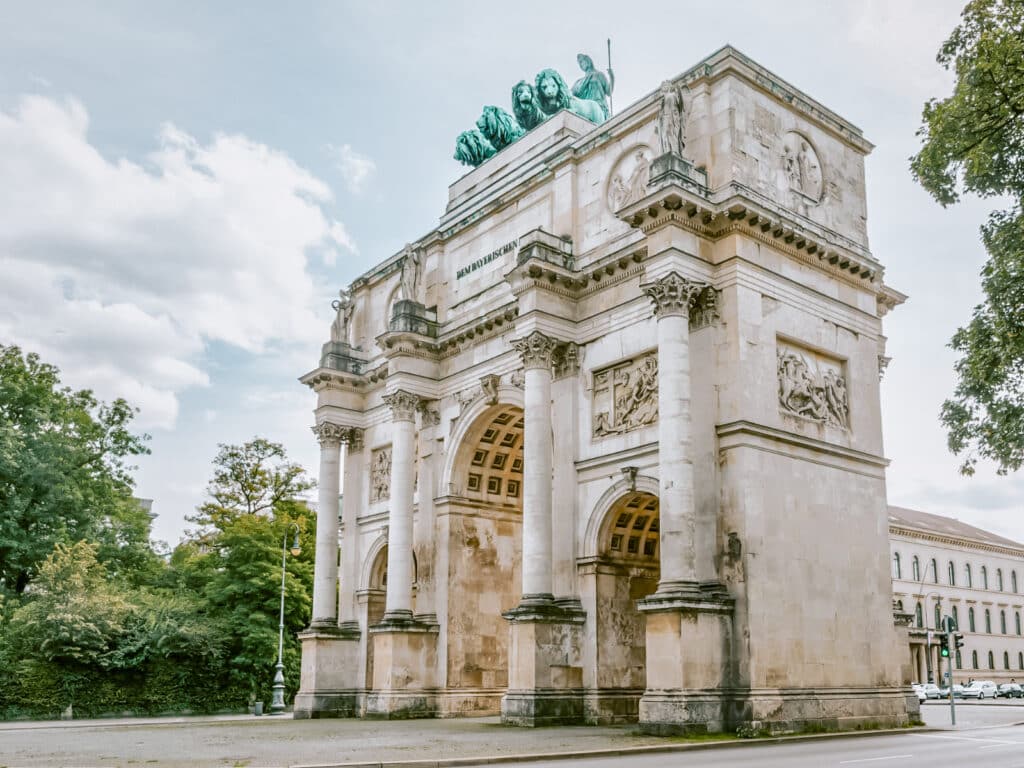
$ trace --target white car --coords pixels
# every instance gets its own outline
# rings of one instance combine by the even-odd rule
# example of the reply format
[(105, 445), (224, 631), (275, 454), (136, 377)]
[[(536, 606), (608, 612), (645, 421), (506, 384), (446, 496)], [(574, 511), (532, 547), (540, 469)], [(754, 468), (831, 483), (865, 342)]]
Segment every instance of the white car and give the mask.
[(987, 698), (995, 698), (997, 693), (996, 685), (991, 681), (973, 681), (970, 685), (965, 687), (962, 693), (963, 698), (978, 698), (979, 700)]
[(927, 700), (927, 695), (924, 690), (922, 685), (916, 683), (911, 686), (918, 698), (920, 704)]
[(941, 698), (940, 688), (935, 683), (926, 683), (921, 686), (925, 694), (928, 699), (937, 699)]

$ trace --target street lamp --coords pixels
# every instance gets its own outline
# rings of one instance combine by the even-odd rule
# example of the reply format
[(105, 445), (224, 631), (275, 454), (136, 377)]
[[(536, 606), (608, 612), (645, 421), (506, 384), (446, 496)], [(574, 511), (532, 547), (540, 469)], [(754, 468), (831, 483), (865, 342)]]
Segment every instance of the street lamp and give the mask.
[[(279, 625), (279, 638), (278, 657), (272, 689), (272, 699), (269, 714), (280, 714), (285, 710), (284, 695), (285, 685), (284, 681), (283, 646), (284, 620), (286, 559), (289, 549), (293, 556), (299, 555), (301, 551), (299, 540), (299, 525), (292, 522), (283, 535)], [(291, 547), (287, 548), (288, 533), (294, 528), (294, 536)]]

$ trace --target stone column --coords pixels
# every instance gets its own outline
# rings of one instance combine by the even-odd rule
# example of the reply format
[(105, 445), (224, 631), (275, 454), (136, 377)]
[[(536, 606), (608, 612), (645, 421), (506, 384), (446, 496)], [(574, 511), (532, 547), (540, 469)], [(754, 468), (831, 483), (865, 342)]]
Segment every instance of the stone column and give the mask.
[(320, 444), (319, 488), (314, 575), (312, 620), (311, 627), (332, 627), (337, 625), (337, 613), (336, 592), (338, 580), (338, 510), (340, 455), (340, 446), (347, 432), (347, 428), (325, 421), (312, 429)]
[(524, 395), (525, 428), (524, 434), (523, 513), (522, 536), (522, 574), (523, 586), (521, 604), (550, 603), (553, 599), (552, 570), (552, 425), (551, 407), (552, 359), (558, 342), (538, 331), (534, 331), (527, 336), (512, 343), (523, 358), (525, 372)]
[(388, 572), (384, 623), (402, 623), (412, 621), (413, 541), (413, 506), (415, 467), (415, 416), (420, 397), (404, 391), (399, 390), (382, 398), (392, 412), (392, 456), (387, 560)]
[(694, 592), (698, 590), (696, 551), (696, 522), (690, 410), (689, 313), (698, 297), (708, 286), (672, 272), (658, 280), (641, 287), (655, 304), (657, 322), (659, 394), (658, 405), (660, 500), (660, 580), (657, 593)]
[(357, 612), (356, 591), (358, 587), (360, 558), (359, 551), (358, 513), (362, 503), (365, 469), (363, 450), (363, 430), (354, 428), (347, 431), (344, 471), (344, 497), (342, 505), (341, 574), (338, 597), (339, 626), (344, 629), (357, 631), (359, 627)]

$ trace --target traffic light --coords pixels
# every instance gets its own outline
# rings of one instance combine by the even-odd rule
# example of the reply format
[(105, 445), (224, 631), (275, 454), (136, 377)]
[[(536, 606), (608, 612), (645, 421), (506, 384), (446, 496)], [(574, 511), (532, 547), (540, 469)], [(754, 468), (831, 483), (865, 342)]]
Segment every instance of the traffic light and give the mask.
[(940, 657), (947, 658), (950, 656), (949, 635), (944, 633), (939, 636)]
[(964, 637), (963, 633), (959, 632), (955, 632), (952, 637), (954, 642), (954, 648), (958, 650), (963, 647), (964, 643)]

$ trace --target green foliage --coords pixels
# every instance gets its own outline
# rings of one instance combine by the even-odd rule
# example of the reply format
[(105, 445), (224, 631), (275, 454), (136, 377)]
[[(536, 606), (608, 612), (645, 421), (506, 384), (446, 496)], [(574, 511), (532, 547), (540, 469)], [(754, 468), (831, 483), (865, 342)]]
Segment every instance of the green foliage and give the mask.
[(61, 386), (57, 368), (43, 363), (33, 354), (23, 355), (18, 347), (0, 345), (0, 589), (20, 595), (28, 587), (42, 562), (59, 542), (71, 542), (87, 539), (100, 543), (101, 558), (120, 562), (124, 572), (152, 563), (148, 546), (148, 518), (132, 498), (132, 480), (127, 458), (147, 453), (143, 439), (134, 435), (127, 429), (136, 412), (123, 399), (107, 404), (98, 401), (89, 390), (75, 391)]
[(973, 310), (971, 322), (956, 332), (951, 344), (960, 356), (955, 368), (958, 380), (954, 396), (943, 404), (941, 416), (952, 452), (965, 456), (960, 471), (971, 475), (979, 458), (994, 460), (1001, 474), (1019, 469), (1024, 463), (1024, 338), (1021, 334), (1024, 315), (1024, 97), (1024, 4), (1019, 0), (972, 0), (963, 11), (961, 22), (941, 48), (937, 61), (957, 74), (953, 94), (945, 99), (928, 101), (923, 111), (922, 148), (910, 161), (914, 177), (944, 206), (957, 202), (964, 191), (983, 196), (1009, 196), (1012, 208), (993, 213), (982, 229), (982, 239), (990, 256), (981, 274), (985, 300)]

